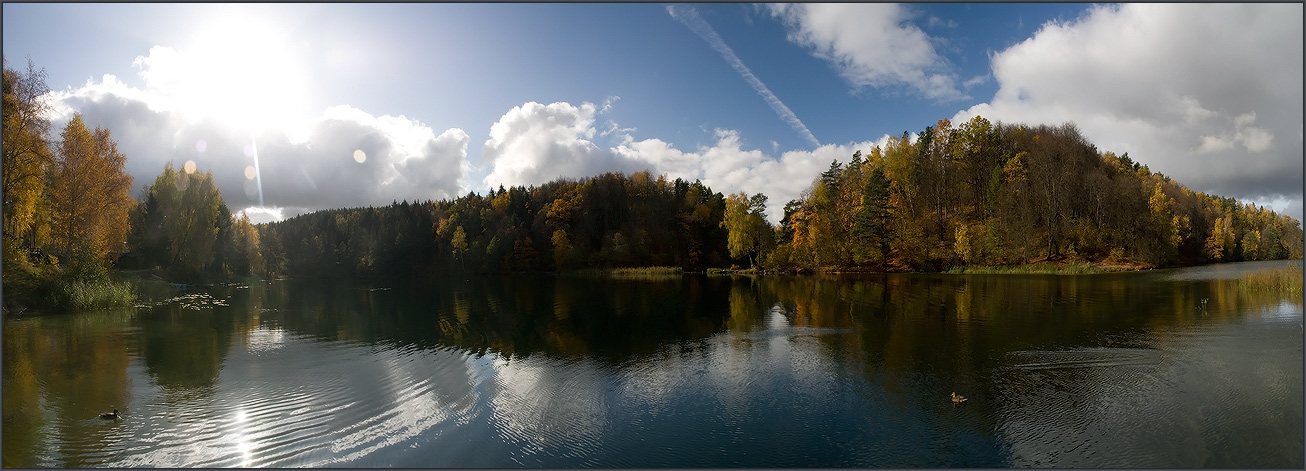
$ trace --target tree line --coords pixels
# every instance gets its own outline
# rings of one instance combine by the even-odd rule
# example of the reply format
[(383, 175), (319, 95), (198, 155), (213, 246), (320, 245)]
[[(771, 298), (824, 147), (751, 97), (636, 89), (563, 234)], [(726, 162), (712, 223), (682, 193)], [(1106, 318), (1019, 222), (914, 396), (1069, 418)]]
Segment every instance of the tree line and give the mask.
[(697, 181), (652, 176), (648, 171), (631, 174), (608, 173), (583, 180), (560, 179), (539, 186), (499, 188), (483, 196), (473, 192), (452, 200), (395, 203), (389, 206), (325, 210), (259, 226), (269, 272), (295, 276), (318, 275), (380, 276), (385, 275), (436, 275), (448, 272), (513, 272), (656, 266), (678, 266), (693, 270), (730, 265), (727, 229), (721, 225), (727, 206), (726, 198)]
[(676, 266), (692, 271), (737, 266), (793, 271), (828, 270), (938, 271), (957, 266), (1008, 265), (1067, 260), (1146, 267), (1303, 257), (1301, 222), (1263, 207), (1195, 192), (1125, 155), (1097, 151), (1071, 123), (1058, 126), (991, 123), (981, 116), (955, 127), (945, 118), (913, 138), (905, 132), (866, 152), (857, 151), (846, 164), (834, 161), (798, 199), (787, 202), (779, 225), (767, 223), (765, 194), (721, 194), (700, 183), (643, 173), (606, 173), (584, 179), (560, 179), (537, 186), (514, 186), (437, 201), (395, 203), (389, 206), (324, 210), (258, 226), (232, 216), (208, 171), (169, 163), (134, 201), (123, 155), (106, 128), (88, 129), (76, 114), (52, 140), (44, 74), (29, 62), (24, 73), (4, 67), (3, 258), (5, 281), (51, 273), (103, 279), (107, 267), (149, 269), (168, 277), (192, 279), (239, 275), (336, 276), (432, 275), (660, 266)]
[(858, 150), (845, 165), (835, 160), (798, 199), (786, 203), (780, 225), (767, 223), (765, 194), (717, 194), (699, 182), (671, 181), (642, 172), (629, 175), (610, 173), (580, 181), (562, 179), (536, 187), (514, 187), (442, 201), (317, 212), (261, 227), (269, 268), (291, 275), (324, 274), (359, 275), (534, 271), (640, 266), (679, 266), (689, 270), (738, 265), (773, 270), (938, 271), (960, 266), (989, 266), (1072, 261), (1140, 268), (1303, 257), (1301, 222), (1256, 205), (1193, 191), (1125, 155), (1097, 151), (1073, 124), (1037, 126), (994, 124), (978, 116), (956, 128), (946, 119), (922, 131), (914, 141), (907, 132), (864, 154)]

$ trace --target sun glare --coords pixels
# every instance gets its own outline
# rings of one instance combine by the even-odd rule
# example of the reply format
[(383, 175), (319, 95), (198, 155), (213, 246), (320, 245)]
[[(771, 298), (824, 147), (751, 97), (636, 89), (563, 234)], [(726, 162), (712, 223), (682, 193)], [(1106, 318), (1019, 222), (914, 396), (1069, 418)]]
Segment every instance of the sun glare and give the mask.
[(148, 84), (169, 96), (174, 106), (193, 120), (214, 119), (254, 134), (272, 127), (289, 128), (305, 108), (306, 94), (305, 75), (288, 32), (279, 30), (266, 18), (260, 15), (231, 13), (224, 16), (218, 15), (205, 25), (197, 25), (192, 41), (176, 48), (161, 46), (151, 49), (149, 57), (137, 59)]

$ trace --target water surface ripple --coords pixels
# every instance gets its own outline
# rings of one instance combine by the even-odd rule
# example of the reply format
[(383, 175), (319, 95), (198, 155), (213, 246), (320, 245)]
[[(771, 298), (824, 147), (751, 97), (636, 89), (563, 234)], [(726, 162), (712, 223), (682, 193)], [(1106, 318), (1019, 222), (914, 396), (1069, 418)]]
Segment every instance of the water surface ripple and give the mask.
[[(301, 280), (251, 282), (247, 288), (213, 287), (202, 297), (225, 301), (198, 307), (160, 301), (186, 294), (165, 291), (134, 309), (4, 319), (4, 465), (24, 467), (1260, 467), (1303, 467), (1302, 299), (1238, 290), (1238, 274), (1274, 265), (1261, 263), (1130, 274), (1082, 276), (896, 275), (738, 278), (692, 276), (643, 280), (529, 276), (365, 283)], [(115, 406), (126, 418), (107, 422), (96, 415)], [(969, 397), (965, 404), (952, 404), (952, 391)]]

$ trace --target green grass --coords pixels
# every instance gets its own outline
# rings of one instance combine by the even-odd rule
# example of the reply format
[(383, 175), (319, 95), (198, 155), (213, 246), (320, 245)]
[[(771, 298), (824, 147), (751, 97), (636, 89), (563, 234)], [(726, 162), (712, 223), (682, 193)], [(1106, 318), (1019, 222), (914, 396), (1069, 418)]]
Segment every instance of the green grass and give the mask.
[(61, 306), (79, 310), (84, 310), (131, 306), (136, 298), (136, 293), (131, 283), (127, 282), (120, 282), (104, 279), (105, 280), (60, 282), (55, 290), (56, 295), (55, 304)]
[(1303, 296), (1303, 270), (1299, 267), (1283, 267), (1252, 272), (1245, 274), (1238, 279), (1238, 288), (1240, 292), (1254, 294), (1285, 294), (1301, 300)]
[(684, 272), (683, 268), (679, 267), (629, 267), (627, 268), (593, 269), (579, 270), (567, 273), (588, 276), (608, 277), (612, 278), (635, 279), (667, 278), (683, 276)]
[(708, 268), (705, 273), (710, 276), (744, 275), (756, 275), (760, 274), (759, 270), (755, 268), (742, 269), (736, 268)]
[(1077, 263), (1062, 265), (1046, 263), (1037, 263), (1033, 264), (1002, 266), (976, 266), (954, 267), (944, 272), (950, 274), (1040, 274), (1073, 275), (1107, 273), (1111, 271), (1085, 263)]

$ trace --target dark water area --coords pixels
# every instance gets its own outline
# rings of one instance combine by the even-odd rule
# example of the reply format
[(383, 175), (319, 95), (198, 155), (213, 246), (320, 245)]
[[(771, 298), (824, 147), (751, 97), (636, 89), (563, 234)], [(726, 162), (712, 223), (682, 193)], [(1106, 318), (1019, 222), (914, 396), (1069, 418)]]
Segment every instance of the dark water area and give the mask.
[[(745, 278), (695, 276), (616, 279), (561, 275), (374, 281), (271, 280), (182, 291), (147, 285), (141, 305), (131, 309), (8, 318), (3, 321), (3, 460), (6, 467), (1274, 467), (1303, 468), (1303, 309), (1300, 298), (1238, 289), (1237, 278), (1247, 271), (1302, 262), (1245, 263), (1149, 272), (1077, 276), (908, 274)], [(120, 421), (97, 418), (114, 407), (123, 412)], [(950, 401), (952, 391), (969, 398), (963, 405)]]

